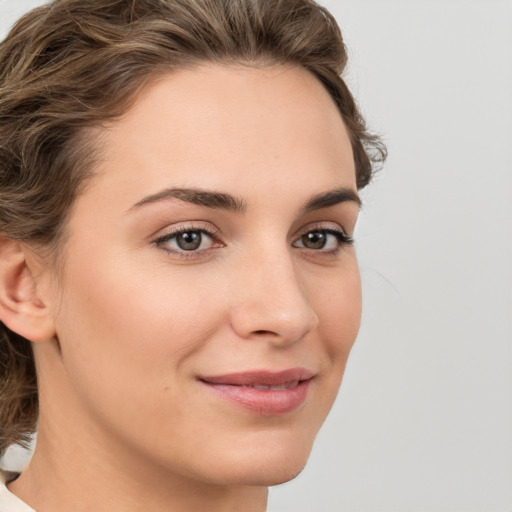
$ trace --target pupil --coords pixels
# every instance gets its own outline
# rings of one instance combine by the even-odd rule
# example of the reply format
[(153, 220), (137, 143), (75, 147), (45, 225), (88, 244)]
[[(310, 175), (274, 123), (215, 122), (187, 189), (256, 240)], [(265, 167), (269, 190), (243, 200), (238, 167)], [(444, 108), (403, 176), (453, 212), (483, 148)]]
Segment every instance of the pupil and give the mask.
[(325, 246), (327, 237), (325, 233), (317, 231), (317, 232), (308, 233), (302, 236), (302, 242), (304, 246), (312, 249), (321, 249)]
[(177, 243), (181, 250), (194, 250), (198, 249), (201, 244), (202, 237), (200, 232), (187, 232), (177, 235)]

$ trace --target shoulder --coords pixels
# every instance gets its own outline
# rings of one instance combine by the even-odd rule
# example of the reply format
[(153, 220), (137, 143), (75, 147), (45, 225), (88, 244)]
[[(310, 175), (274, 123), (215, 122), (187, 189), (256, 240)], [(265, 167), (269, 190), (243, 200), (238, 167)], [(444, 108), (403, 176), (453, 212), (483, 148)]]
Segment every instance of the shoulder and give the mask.
[(6, 486), (7, 483), (15, 479), (18, 475), (18, 473), (7, 471), (0, 469), (0, 512), (35, 512), (35, 510), (30, 507), (9, 491)]

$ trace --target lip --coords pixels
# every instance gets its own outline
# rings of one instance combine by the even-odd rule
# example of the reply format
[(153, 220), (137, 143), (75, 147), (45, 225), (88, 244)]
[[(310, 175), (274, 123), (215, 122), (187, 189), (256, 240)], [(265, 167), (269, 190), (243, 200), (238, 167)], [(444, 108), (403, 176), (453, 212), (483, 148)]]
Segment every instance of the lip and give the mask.
[(218, 396), (246, 409), (253, 413), (266, 416), (277, 416), (292, 412), (300, 407), (306, 400), (311, 383), (315, 373), (304, 368), (293, 368), (281, 371), (260, 370), (211, 376), (201, 376), (197, 379), (206, 387)]

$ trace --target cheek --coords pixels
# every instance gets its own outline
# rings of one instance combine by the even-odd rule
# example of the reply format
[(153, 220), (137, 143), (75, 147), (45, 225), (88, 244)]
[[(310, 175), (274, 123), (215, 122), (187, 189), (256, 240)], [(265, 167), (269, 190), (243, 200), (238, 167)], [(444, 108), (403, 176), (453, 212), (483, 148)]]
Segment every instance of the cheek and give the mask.
[(315, 310), (319, 318), (319, 326), (320, 336), (331, 360), (344, 365), (357, 336), (359, 330), (361, 318), (361, 282), (355, 255), (341, 270), (338, 276), (326, 282), (326, 287), (321, 290), (317, 288), (312, 292)]
[[(111, 389), (113, 394), (122, 392), (116, 390), (116, 381), (127, 394), (153, 393), (173, 384), (170, 379), (186, 369), (185, 363), (217, 327), (222, 318), (216, 301), (211, 299), (211, 287), (205, 282), (203, 287), (188, 275), (177, 273), (172, 274), (164, 267), (151, 272), (143, 271), (144, 264), (115, 258), (115, 264), (109, 265), (105, 258), (101, 262), (89, 257), (82, 265), (69, 268), (57, 329), (65, 362), (71, 369), (75, 379), (82, 379), (78, 384), (85, 390), (104, 395)], [(94, 378), (91, 378), (90, 368), (94, 368)]]

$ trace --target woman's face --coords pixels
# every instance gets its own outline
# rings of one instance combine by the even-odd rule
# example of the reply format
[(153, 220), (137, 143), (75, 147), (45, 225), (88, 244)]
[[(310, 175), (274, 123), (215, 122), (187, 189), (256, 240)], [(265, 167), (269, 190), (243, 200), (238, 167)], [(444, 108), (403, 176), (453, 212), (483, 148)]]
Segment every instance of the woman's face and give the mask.
[[(291, 479), (304, 467), (316, 434), (333, 403), (360, 321), (360, 281), (354, 248), (350, 242), (358, 213), (354, 164), (348, 135), (333, 101), (318, 80), (303, 69), (291, 67), (260, 68), (205, 65), (197, 69), (177, 72), (161, 78), (144, 89), (126, 116), (103, 131), (103, 155), (91, 184), (77, 200), (70, 215), (60, 290), (55, 295), (55, 329), (60, 348), (46, 373), (41, 359), (42, 417), (61, 415), (78, 440), (90, 438), (96, 449), (202, 481), (270, 485)], [(65, 407), (65, 415), (49, 402)]]

